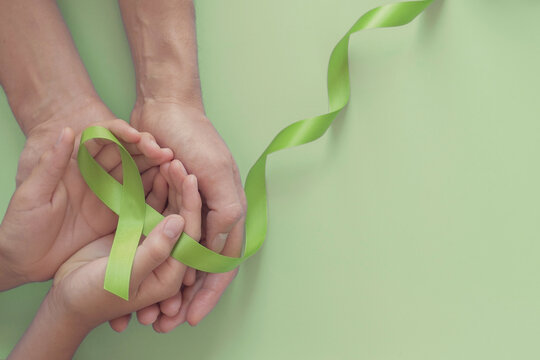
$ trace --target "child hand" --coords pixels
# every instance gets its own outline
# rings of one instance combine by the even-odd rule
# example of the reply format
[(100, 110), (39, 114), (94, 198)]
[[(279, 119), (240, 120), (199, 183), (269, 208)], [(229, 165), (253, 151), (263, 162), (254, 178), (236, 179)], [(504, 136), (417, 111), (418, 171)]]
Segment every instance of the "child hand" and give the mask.
[[(30, 176), (21, 184), (14, 194), (0, 228), (0, 266), (5, 268), (0, 274), (0, 290), (8, 289), (30, 281), (42, 281), (50, 279), (64, 261), (83, 246), (98, 238), (111, 233), (116, 228), (117, 216), (102, 203), (87, 186), (78, 169), (76, 160), (71, 157), (74, 148), (75, 138), (73, 131), (67, 128), (63, 132), (56, 145), (44, 154)], [(139, 167), (147, 194), (159, 169), (155, 166), (172, 159), (172, 152), (168, 149), (160, 149), (150, 134), (140, 133), (121, 120), (113, 120), (97, 124), (108, 128), (123, 140)], [(106, 170), (117, 179), (121, 179), (121, 160), (115, 145), (98, 141), (88, 143), (89, 151)]]
[[(175, 160), (160, 166), (160, 174), (156, 175), (152, 190), (148, 198), (147, 203), (166, 216), (172, 214), (180, 214), (185, 220), (185, 227), (184, 232), (195, 240), (199, 241), (201, 237), (201, 211), (202, 203), (198, 188), (197, 178), (193, 175), (188, 175), (180, 160)], [(156, 302), (137, 311), (137, 318), (141, 324), (146, 325), (154, 323), (159, 319), (166, 316), (175, 316), (179, 311), (183, 301), (180, 290), (173, 295), (160, 302)], [(127, 314), (110, 321), (111, 327), (116, 331), (121, 332), (127, 328), (131, 314)], [(185, 284), (186, 280), (194, 282), (195, 273), (192, 268), (188, 268), (182, 264), (182, 275), (185, 271), (183, 282)], [(168, 198), (168, 206), (164, 211), (166, 199)], [(194, 278), (187, 279), (190, 275)]]
[(68, 260), (60, 269), (55, 276), (53, 285), (41, 305), (33, 321), (10, 355), (8, 359), (71, 359), (81, 342), (92, 329), (109, 319), (117, 317), (166, 298), (179, 291), (181, 285), (185, 266), (170, 256), (172, 249), (183, 229), (184, 221), (179, 215), (171, 215), (160, 222), (151, 232), (137, 249), (132, 270), (130, 293), (130, 300), (126, 301), (103, 289), (103, 285), (108, 257), (113, 237), (112, 233), (101, 238), (85, 246)]
[(130, 300), (127, 301), (103, 289), (104, 278), (109, 254), (114, 235), (113, 233), (100, 238), (83, 247), (63, 264), (55, 275), (53, 284), (47, 300), (50, 305), (57, 310), (60, 316), (74, 319), (89, 330), (108, 320), (125, 314), (164, 299), (179, 291), (182, 282), (185, 266), (169, 256), (184, 227), (184, 219), (178, 215), (170, 215), (158, 224), (146, 238), (137, 249), (132, 270), (130, 289)]

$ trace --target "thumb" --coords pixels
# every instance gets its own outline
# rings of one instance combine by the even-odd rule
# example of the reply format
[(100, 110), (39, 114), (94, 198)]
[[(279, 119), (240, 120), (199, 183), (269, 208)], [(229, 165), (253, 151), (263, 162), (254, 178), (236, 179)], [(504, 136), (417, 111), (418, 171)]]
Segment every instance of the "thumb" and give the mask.
[(183, 230), (184, 226), (184, 219), (178, 215), (170, 215), (160, 222), (151, 232), (137, 249), (134, 260), (132, 274), (132, 282), (137, 288), (151, 272), (168, 259), (172, 250)]
[(68, 128), (64, 128), (61, 133), (55, 145), (42, 155), (38, 163), (34, 168), (28, 178), (21, 184), (20, 191), (25, 193), (40, 203), (50, 201), (53, 194), (64, 174), (69, 163), (74, 144), (74, 133), (72, 129)]

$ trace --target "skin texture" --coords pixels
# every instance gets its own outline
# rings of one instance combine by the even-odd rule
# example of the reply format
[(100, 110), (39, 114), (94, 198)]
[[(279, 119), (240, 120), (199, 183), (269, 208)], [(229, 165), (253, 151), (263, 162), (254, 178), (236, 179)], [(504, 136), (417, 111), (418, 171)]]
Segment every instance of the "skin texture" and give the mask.
[(27, 139), (26, 143), (20, 158), (17, 176), (17, 184), (21, 183), (30, 173), (42, 154), (54, 144), (62, 128), (70, 126), (76, 134), (95, 122), (115, 119), (115, 117), (99, 98), (79, 57), (68, 30), (54, 0), (32, 0), (8, 1), (2, 0), (0, 4), (0, 81), (15, 117)]
[[(150, 183), (151, 191), (147, 193), (146, 202), (167, 216), (141, 243), (137, 249), (134, 262), (130, 287), (130, 300), (126, 301), (104, 290), (103, 284), (108, 257), (114, 235), (114, 228), (102, 234), (95, 234), (93, 239), (65, 260), (55, 274), (53, 284), (31, 325), (10, 355), (8, 359), (71, 359), (84, 337), (94, 328), (105, 321), (115, 318), (128, 322), (130, 313), (142, 308), (152, 309), (151, 305), (171, 297), (179, 292), (187, 267), (170, 256), (170, 252), (183, 230), (196, 240), (200, 239), (201, 227), (201, 202), (196, 176), (187, 174), (179, 160), (162, 164), (160, 171), (155, 173)], [(19, 243), (36, 245), (35, 233), (40, 233), (48, 245), (49, 233), (56, 227), (45, 220), (55, 221), (69, 203), (63, 182), (70, 169), (71, 156), (75, 140), (72, 130), (66, 129), (59, 140), (40, 160), (29, 176), (16, 191), (7, 210), (8, 217), (0, 227), (0, 243), (9, 243), (15, 240)], [(158, 312), (177, 312), (182, 303), (170, 302)], [(108, 149), (107, 145), (95, 144), (90, 146), (92, 154), (99, 148), (96, 158)], [(35, 222), (36, 216), (49, 216), (53, 218)], [(10, 234), (17, 234), (17, 239), (9, 238)], [(29, 231), (22, 231), (20, 226), (26, 226)], [(25, 257), (33, 255), (26, 251)]]
[[(192, 0), (136, 0), (120, 0), (119, 4), (132, 52), (137, 81), (137, 101), (131, 116), (131, 124), (140, 130), (152, 133), (160, 145), (172, 148), (176, 158), (180, 159), (188, 172), (197, 176), (203, 200), (204, 218), (203, 243), (212, 250), (231, 256), (239, 256), (244, 238), (244, 219), (247, 205), (237, 166), (228, 148), (205, 114), (202, 102), (197, 62), (194, 7)], [(154, 330), (167, 332), (187, 320), (192, 325), (198, 324), (214, 307), (238, 271), (221, 274), (194, 273), (191, 269), (186, 276), (181, 309), (177, 314), (161, 313), (154, 323)]]

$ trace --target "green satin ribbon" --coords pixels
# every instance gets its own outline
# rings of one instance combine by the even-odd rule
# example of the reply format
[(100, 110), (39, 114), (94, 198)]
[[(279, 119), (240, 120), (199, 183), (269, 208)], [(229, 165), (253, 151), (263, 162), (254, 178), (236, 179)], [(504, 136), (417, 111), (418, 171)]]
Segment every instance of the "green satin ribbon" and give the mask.
[[(245, 190), (248, 206), (246, 217), (246, 240), (244, 254), (239, 258), (224, 256), (208, 249), (183, 232), (170, 255), (187, 266), (203, 271), (215, 273), (231, 271), (262, 247), (267, 231), (267, 206), (265, 173), (267, 156), (274, 152), (314, 141), (322, 136), (342, 109), (347, 105), (350, 97), (348, 54), (349, 39), (352, 34), (364, 29), (401, 26), (410, 22), (422, 12), (433, 0), (403, 2), (381, 6), (369, 11), (359, 18), (335, 46), (329, 60), (327, 81), (329, 106), (329, 113), (295, 122), (278, 133), (251, 168), (245, 182)], [(120, 216), (107, 268), (104, 287), (109, 291), (128, 300), (130, 275), (134, 256), (141, 234), (147, 235), (164, 217), (146, 204), (141, 179), (135, 163), (128, 152), (111, 132), (101, 127), (89, 127), (82, 133), (81, 145), (90, 139), (97, 138), (109, 140), (115, 143), (120, 149), (123, 171), (123, 185), (110, 176), (92, 157), (84, 146), (80, 146), (78, 156), (79, 168), (85, 180), (94, 193), (112, 210)]]

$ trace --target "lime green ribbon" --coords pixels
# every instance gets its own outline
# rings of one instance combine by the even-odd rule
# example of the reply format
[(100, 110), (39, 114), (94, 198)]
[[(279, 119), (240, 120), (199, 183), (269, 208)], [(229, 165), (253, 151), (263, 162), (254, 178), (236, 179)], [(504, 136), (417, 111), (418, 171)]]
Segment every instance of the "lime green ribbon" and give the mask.
[[(433, 0), (403, 2), (381, 6), (369, 11), (359, 18), (335, 46), (329, 60), (327, 81), (329, 105), (329, 113), (298, 121), (288, 126), (278, 133), (251, 168), (245, 182), (245, 191), (248, 205), (246, 217), (246, 240), (244, 254), (238, 258), (225, 256), (208, 249), (183, 232), (170, 255), (187, 266), (206, 272), (217, 273), (230, 271), (258, 251), (265, 239), (267, 230), (267, 204), (265, 174), (267, 156), (274, 152), (314, 141), (323, 135), (340, 112), (348, 103), (350, 96), (348, 53), (349, 38), (354, 33), (364, 29), (402, 26), (410, 22), (422, 12)], [(97, 138), (109, 140), (115, 143), (120, 150), (123, 172), (123, 185), (118, 182), (103, 169), (92, 157), (84, 145), (79, 147), (78, 160), (80, 171), (91, 190), (113, 211), (120, 216), (108, 263), (105, 279), (105, 289), (127, 300), (129, 295), (130, 274), (136, 249), (142, 234), (147, 235), (164, 217), (145, 203), (144, 193), (141, 179), (136, 165), (129, 153), (110, 131), (101, 127), (89, 127), (82, 133), (81, 145), (91, 139)]]

